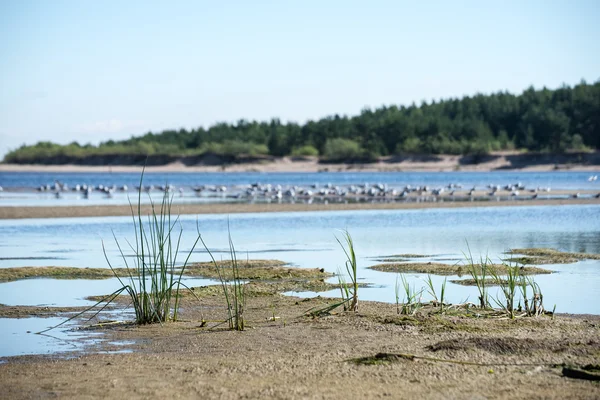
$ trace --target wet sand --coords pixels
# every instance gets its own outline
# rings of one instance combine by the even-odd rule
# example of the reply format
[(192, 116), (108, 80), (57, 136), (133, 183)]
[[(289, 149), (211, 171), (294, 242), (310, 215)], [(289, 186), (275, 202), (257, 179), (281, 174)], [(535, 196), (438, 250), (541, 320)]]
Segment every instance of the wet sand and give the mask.
[[(563, 365), (582, 366), (598, 363), (600, 320), (597, 316), (519, 318), (512, 321), (502, 317), (478, 318), (453, 313), (407, 316), (398, 315), (394, 304), (359, 302), (359, 312), (342, 312), (313, 319), (303, 315), (309, 308), (326, 304), (323, 298), (303, 299), (274, 295), (249, 297), (245, 313), (247, 328), (244, 332), (210, 329), (214, 322), (201, 327), (201, 320), (222, 320), (226, 314), (222, 296), (205, 296), (198, 301), (186, 295), (182, 307), (182, 322), (139, 326), (119, 324), (91, 330), (104, 333), (106, 342), (91, 350), (93, 354), (13, 357), (0, 366), (1, 397), (13, 399), (48, 398), (123, 398), (132, 399), (163, 398), (280, 399), (303, 398), (361, 399), (366, 398), (410, 398), (457, 399), (488, 398), (533, 399), (600, 398), (600, 387), (597, 382), (569, 378), (563, 375)], [(110, 353), (124, 349), (133, 350), (127, 354)], [(380, 353), (393, 354), (382, 358), (373, 357)], [(118, 342), (130, 343), (119, 347)]]
[[(276, 212), (336, 211), (345, 210), (385, 210), (441, 208), (484, 207), (537, 206), (553, 206), (583, 204), (600, 204), (600, 199), (592, 198), (584, 199), (532, 200), (478, 201), (410, 202), (380, 203), (331, 203), (327, 204), (319, 203), (312, 204), (296, 203), (274, 203), (254, 204), (244, 203), (173, 205), (173, 212), (182, 215), (251, 213)], [(89, 217), (116, 216), (131, 216), (131, 208), (127, 205), (99, 205), (97, 206), (43, 206), (25, 207), (21, 206), (11, 207), (0, 207), (0, 219), (48, 218)], [(150, 207), (145, 204), (142, 208), (142, 214), (150, 213)]]

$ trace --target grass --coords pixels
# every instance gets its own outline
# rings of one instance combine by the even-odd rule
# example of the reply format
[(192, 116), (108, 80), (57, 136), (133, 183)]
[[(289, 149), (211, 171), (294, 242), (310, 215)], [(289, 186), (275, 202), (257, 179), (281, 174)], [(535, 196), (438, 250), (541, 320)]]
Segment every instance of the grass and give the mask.
[(134, 244), (126, 240), (127, 245), (133, 254), (133, 258), (126, 254), (113, 231), (113, 237), (126, 269), (115, 268), (109, 258), (103, 240), (102, 247), (104, 256), (113, 274), (119, 281), (121, 287), (92, 306), (57, 325), (39, 333), (56, 328), (104, 303), (93, 315), (90, 319), (96, 316), (121, 294), (128, 294), (135, 313), (135, 323), (140, 324), (162, 323), (171, 320), (177, 320), (181, 287), (188, 288), (181, 281), (190, 258), (200, 238), (196, 238), (182, 265), (178, 267), (178, 261), (183, 230), (178, 216), (173, 216), (172, 211), (173, 196), (169, 196), (166, 191), (158, 208), (149, 196), (151, 211), (146, 217), (142, 215), (141, 199), (144, 171), (141, 174), (136, 208), (130, 203), (135, 239)]
[(513, 320), (515, 317), (515, 299), (519, 285), (521, 281), (520, 268), (518, 265), (506, 265), (507, 274), (503, 280), (494, 269), (490, 270), (492, 277), (500, 288), (504, 298), (504, 302), (497, 296), (493, 298), (495, 303)]
[(144, 173), (142, 171), (138, 194), (137, 213), (130, 202), (135, 236), (135, 244), (126, 241), (130, 249), (134, 254), (132, 265), (113, 231), (113, 236), (119, 252), (128, 272), (128, 276), (122, 280), (110, 261), (103, 241), (102, 246), (106, 261), (122, 286), (114, 295), (124, 292), (128, 293), (135, 312), (137, 324), (161, 323), (170, 319), (177, 320), (179, 304), (179, 291), (182, 285), (181, 280), (191, 256), (200, 238), (197, 236), (181, 267), (177, 267), (178, 258), (183, 230), (179, 222), (179, 216), (173, 217), (172, 212), (173, 195), (169, 196), (166, 192), (158, 209), (150, 197), (151, 212), (145, 222), (141, 210), (141, 197)]
[(440, 295), (439, 299), (435, 290), (433, 282), (430, 274), (429, 273), (425, 282), (427, 286), (428, 293), (433, 297), (434, 301), (434, 305), (439, 305), (442, 313), (444, 309), (444, 303), (446, 290), (447, 278), (445, 278), (441, 286), (440, 291)]
[(234, 244), (231, 235), (228, 221), (228, 237), (231, 260), (227, 260), (230, 266), (231, 275), (228, 277), (225, 273), (227, 270), (223, 264), (218, 264), (213, 255), (199, 233), (199, 237), (205, 249), (208, 253), (212, 261), (213, 266), (216, 270), (226, 302), (228, 317), (227, 321), (230, 329), (238, 331), (242, 331), (245, 329), (244, 310), (246, 299), (245, 285), (241, 278), (240, 269)]
[(349, 303), (348, 309), (354, 311), (358, 311), (358, 289), (359, 287), (357, 279), (357, 264), (353, 241), (349, 232), (347, 230), (342, 231), (344, 240), (346, 244), (347, 248), (344, 245), (340, 239), (336, 236), (336, 239), (342, 248), (347, 258), (345, 265), (346, 271), (350, 280), (350, 285), (346, 284), (343, 278), (341, 278), (340, 284), (343, 288), (342, 297), (345, 301), (344, 306), (346, 310), (346, 304)]
[(341, 301), (329, 305), (324, 307), (309, 309), (305, 314), (315, 317), (327, 314), (339, 307), (343, 305), (344, 311), (350, 310), (356, 312), (358, 309), (358, 290), (361, 285), (358, 283), (357, 270), (357, 260), (355, 252), (354, 245), (351, 235), (347, 230), (343, 230), (343, 241), (336, 236), (335, 238), (342, 248), (346, 257), (345, 266), (347, 277), (350, 283), (347, 282), (346, 276), (340, 268), (338, 268), (338, 279), (341, 296)]
[[(400, 311), (397, 306), (397, 313), (399, 310), (401, 314), (408, 315), (414, 315), (421, 305), (421, 296), (424, 290), (423, 288), (419, 291), (416, 290), (414, 285), (411, 287), (404, 275), (405, 274), (400, 274), (400, 279), (404, 293), (404, 297), (401, 309)], [(399, 296), (400, 288), (398, 279), (396, 279), (396, 284), (395, 289), (397, 301)]]
[[(545, 312), (543, 305), (543, 295), (540, 286), (535, 281), (532, 277), (519, 276), (519, 287), (524, 304), (524, 310), (527, 316), (539, 316)], [(527, 287), (531, 287), (532, 293), (532, 297), (529, 299)], [(555, 306), (552, 314), (554, 317), (555, 310)]]
[(480, 259), (480, 264), (475, 264), (469, 247), (467, 243), (468, 253), (469, 251), (468, 257), (465, 253), (465, 257), (468, 263), (468, 270), (477, 287), (479, 294), (478, 299), (480, 308), (485, 309), (489, 308), (489, 302), (487, 286), (487, 277), (489, 266), (492, 263), (488, 256), (484, 259), (482, 256)]

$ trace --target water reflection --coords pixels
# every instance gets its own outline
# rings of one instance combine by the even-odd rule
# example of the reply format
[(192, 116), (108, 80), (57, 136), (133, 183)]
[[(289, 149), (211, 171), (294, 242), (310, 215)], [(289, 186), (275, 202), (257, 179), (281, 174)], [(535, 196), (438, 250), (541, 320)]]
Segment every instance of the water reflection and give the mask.
[[(391, 254), (412, 253), (433, 255), (430, 259), (463, 259), (468, 245), (476, 258), (486, 254), (494, 260), (504, 257), (503, 253), (510, 248), (547, 247), (568, 251), (600, 253), (600, 206), (596, 205), (580, 206), (543, 207), (528, 206), (488, 208), (358, 211), (216, 215), (198, 216), (199, 226), (205, 240), (218, 258), (228, 258), (228, 220), (239, 258), (277, 258), (301, 268), (322, 268), (334, 274), (344, 261), (343, 253), (335, 240), (336, 228), (349, 230), (355, 241), (360, 277), (376, 286), (361, 291), (362, 299), (395, 302), (393, 288), (394, 274), (372, 271), (366, 267), (378, 263), (371, 258)], [(113, 233), (121, 243), (134, 240), (130, 217), (109, 217), (105, 218), (53, 219), (0, 221), (0, 235), (4, 243), (0, 267), (54, 265), (108, 268), (100, 243), (104, 240), (108, 257), (115, 268), (125, 265), (112, 238)], [(588, 300), (600, 297), (600, 261), (588, 261), (575, 264), (550, 266), (559, 273), (536, 278), (542, 286), (547, 304), (556, 302), (559, 311), (578, 313), (600, 313), (600, 304)], [(79, 305), (88, 304), (83, 297), (94, 294), (107, 294), (118, 288), (117, 280), (89, 281), (67, 281), (35, 279), (0, 284), (0, 304), (21, 304)], [(183, 231), (182, 252), (189, 251), (195, 239), (196, 216), (181, 216)], [(477, 298), (473, 289), (449, 283), (448, 293), (452, 302)], [(205, 249), (197, 248), (191, 261), (208, 261), (209, 257)], [(423, 276), (411, 274), (409, 278), (419, 283)], [(58, 261), (32, 258), (63, 257)]]

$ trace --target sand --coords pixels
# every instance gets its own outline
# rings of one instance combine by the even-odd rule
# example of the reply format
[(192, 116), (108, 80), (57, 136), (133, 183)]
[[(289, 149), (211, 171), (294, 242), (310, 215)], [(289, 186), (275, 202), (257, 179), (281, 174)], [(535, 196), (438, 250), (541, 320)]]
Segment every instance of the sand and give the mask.
[[(349, 203), (309, 204), (273, 203), (267, 204), (229, 203), (178, 205), (173, 206), (173, 212), (182, 215), (253, 213), (274, 212), (332, 211), (349, 210), (388, 210), (438, 208), (486, 207), (535, 206), (555, 206), (577, 204), (600, 204), (600, 199), (591, 198), (583, 199), (541, 200), (474, 201), (440, 202), (410, 202), (380, 203)], [(30, 207), (20, 206), (11, 207), (11, 206), (0, 207), (0, 219), (46, 218), (85, 217), (118, 216), (131, 216), (131, 208), (127, 205), (99, 205), (95, 206), (34, 206)], [(151, 209), (147, 206), (142, 206), (142, 213), (147, 214)]]
[[(413, 317), (399, 317), (393, 304), (359, 302), (359, 312), (341, 312), (313, 319), (302, 314), (310, 307), (326, 304), (323, 299), (305, 300), (276, 295), (249, 298), (246, 307), (247, 330), (239, 332), (201, 326), (200, 319), (223, 320), (225, 313), (223, 298), (211, 296), (192, 301), (188, 295), (183, 303), (182, 322), (139, 326), (121, 324), (92, 330), (103, 332), (107, 341), (85, 354), (15, 357), (0, 366), (1, 397), (13, 399), (48, 398), (82, 399), (105, 398), (150, 399), (174, 398), (265, 399), (318, 398), (347, 399), (380, 398), (455, 398), (592, 399), (600, 397), (600, 385), (596, 382), (568, 378), (562, 375), (562, 364), (581, 366), (598, 363), (600, 328), (600, 318), (591, 316), (522, 318), (512, 321), (501, 317), (476, 318), (453, 315), (424, 314)], [(374, 360), (358, 366), (353, 360), (374, 356), (379, 353), (409, 354), (418, 357), (413, 359), (393, 357), (391, 362)], [(130, 353), (109, 353), (123, 349), (134, 350)], [(125, 341), (132, 344), (120, 346), (114, 342)]]
[[(468, 156), (445, 155), (427, 156), (397, 156), (381, 157), (378, 162), (361, 164), (333, 164), (319, 163), (317, 157), (304, 157), (300, 159), (289, 157), (284, 157), (252, 163), (213, 165), (196, 165), (188, 166), (180, 162), (157, 166), (150, 166), (145, 169), (149, 172), (321, 172), (325, 171), (334, 172), (383, 172), (387, 171), (420, 172), (484, 171), (505, 170), (538, 171), (569, 170), (576, 171), (600, 171), (600, 166), (597, 162), (598, 153), (583, 154), (582, 158), (591, 160), (587, 163), (572, 162), (578, 159), (571, 156), (526, 154), (517, 152), (495, 152), (489, 156), (485, 156), (477, 163), (471, 163)], [(31, 171), (58, 172), (141, 172), (141, 166), (115, 165), (111, 166), (61, 165), (36, 165), (0, 164), (0, 172)]]

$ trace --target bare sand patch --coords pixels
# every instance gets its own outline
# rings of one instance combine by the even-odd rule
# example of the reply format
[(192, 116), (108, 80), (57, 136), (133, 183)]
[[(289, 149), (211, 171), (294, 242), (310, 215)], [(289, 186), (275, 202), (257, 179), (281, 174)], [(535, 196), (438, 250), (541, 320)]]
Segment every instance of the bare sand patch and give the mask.
[[(295, 203), (259, 203), (253, 204), (245, 203), (189, 204), (173, 205), (173, 213), (183, 215), (219, 214), (282, 212), (331, 211), (356, 210), (388, 210), (440, 208), (488, 207), (535, 206), (552, 206), (582, 204), (600, 204), (600, 199), (592, 198), (588, 199), (533, 200), (521, 201), (504, 201), (494, 202), (490, 201), (424, 202), (362, 203), (319, 203), (315, 204)], [(94, 206), (8, 206), (0, 207), (0, 219), (47, 218), (92, 217), (111, 216), (131, 216), (131, 208), (127, 205), (98, 205)], [(151, 212), (150, 206), (142, 205), (142, 214), (147, 214)]]
[[(341, 312), (318, 318), (305, 316), (306, 309), (332, 302), (325, 298), (302, 299), (278, 295), (256, 296), (249, 299), (245, 312), (248, 322), (246, 331), (236, 332), (202, 325), (201, 320), (222, 320), (226, 312), (222, 298), (216, 294), (195, 300), (190, 295), (182, 299), (181, 322), (140, 326), (121, 324), (94, 328), (104, 334), (107, 341), (98, 345), (93, 354), (62, 356), (27, 356), (10, 358), (0, 366), (0, 385), (4, 397), (14, 399), (54, 397), (67, 398), (274, 398), (474, 398), (599, 398), (600, 386), (593, 381), (564, 377), (564, 365), (579, 367), (597, 363), (599, 350), (600, 318), (596, 316), (523, 318), (514, 320), (498, 318), (479, 318), (452, 314), (440, 315), (430, 310), (405, 319), (408, 323), (393, 323), (398, 317), (395, 305), (362, 301), (358, 312)], [(356, 363), (356, 359), (376, 358), (378, 354), (388, 355), (384, 363)], [(111, 354), (106, 352), (122, 350), (118, 342), (127, 342), (133, 353)]]

